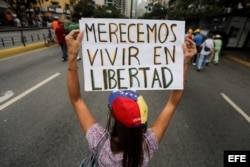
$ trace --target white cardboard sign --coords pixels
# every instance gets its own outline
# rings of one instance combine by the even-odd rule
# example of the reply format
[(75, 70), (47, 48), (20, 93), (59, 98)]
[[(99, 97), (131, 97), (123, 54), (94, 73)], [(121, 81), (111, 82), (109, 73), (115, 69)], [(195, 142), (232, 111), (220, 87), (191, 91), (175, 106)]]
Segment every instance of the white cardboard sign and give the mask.
[(83, 18), (79, 21), (80, 29), (84, 32), (84, 36), (82, 44), (82, 55), (84, 75), (85, 91), (104, 91), (121, 89), (144, 90), (180, 89), (183, 89), (183, 54), (182, 45), (184, 41), (185, 21), (163, 20), (122, 19), (103, 19)]

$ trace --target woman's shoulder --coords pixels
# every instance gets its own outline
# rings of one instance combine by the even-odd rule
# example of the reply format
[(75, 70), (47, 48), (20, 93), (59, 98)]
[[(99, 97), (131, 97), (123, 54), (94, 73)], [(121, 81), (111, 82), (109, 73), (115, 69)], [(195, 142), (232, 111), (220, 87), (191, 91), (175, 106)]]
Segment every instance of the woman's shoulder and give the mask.
[(86, 133), (86, 136), (87, 138), (92, 136), (93, 137), (99, 137), (103, 136), (106, 132), (106, 130), (98, 123), (94, 123), (88, 130)]
[(86, 137), (90, 150), (93, 150), (98, 144), (101, 140), (105, 138), (105, 136), (108, 136), (109, 135), (107, 131), (98, 123), (94, 123), (88, 130), (86, 133)]
[(157, 149), (158, 147), (158, 143), (159, 145), (158, 140), (155, 134), (151, 128), (148, 128), (144, 135), (144, 137), (148, 145), (151, 145)]

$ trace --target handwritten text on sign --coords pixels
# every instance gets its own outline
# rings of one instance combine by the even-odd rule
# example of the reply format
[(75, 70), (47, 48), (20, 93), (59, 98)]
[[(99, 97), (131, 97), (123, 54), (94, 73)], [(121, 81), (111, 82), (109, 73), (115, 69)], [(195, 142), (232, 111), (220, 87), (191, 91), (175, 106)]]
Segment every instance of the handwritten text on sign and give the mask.
[(96, 19), (82, 18), (80, 21), (80, 29), (84, 31), (84, 36), (82, 48), (83, 61), (85, 84), (85, 91), (100, 91), (120, 89), (148, 90), (157, 89), (183, 89), (183, 57), (182, 44), (184, 41), (184, 29), (185, 22), (181, 21), (151, 20), (121, 19)]

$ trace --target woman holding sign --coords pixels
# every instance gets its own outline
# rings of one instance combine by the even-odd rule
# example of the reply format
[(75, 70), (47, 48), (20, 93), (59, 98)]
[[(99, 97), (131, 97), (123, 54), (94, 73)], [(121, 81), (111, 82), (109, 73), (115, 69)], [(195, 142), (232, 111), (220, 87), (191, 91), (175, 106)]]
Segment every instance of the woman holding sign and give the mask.
[[(68, 48), (68, 66), (67, 83), (69, 96), (74, 109), (84, 133), (86, 133), (86, 136), (90, 150), (94, 155), (97, 149), (98, 151), (98, 157), (97, 161), (98, 165), (103, 167), (112, 166), (131, 167), (147, 166), (148, 162), (153, 156), (158, 147), (159, 142), (161, 141), (172, 117), (183, 95), (183, 90), (172, 90), (169, 98), (165, 106), (162, 110), (158, 117), (148, 129), (147, 124), (148, 107), (142, 96), (135, 92), (129, 90), (123, 91), (116, 91), (111, 93), (108, 99), (108, 104), (110, 111), (107, 129), (105, 129), (98, 124), (81, 95), (78, 76), (77, 57), (83, 36), (83, 32), (77, 30), (73, 30), (66, 36), (66, 40)], [(192, 40), (188, 39), (183, 45), (183, 49), (185, 57), (184, 64), (184, 81), (186, 77), (188, 68), (191, 59), (197, 52), (195, 44)], [(102, 143), (101, 148), (98, 147), (98, 143)]]

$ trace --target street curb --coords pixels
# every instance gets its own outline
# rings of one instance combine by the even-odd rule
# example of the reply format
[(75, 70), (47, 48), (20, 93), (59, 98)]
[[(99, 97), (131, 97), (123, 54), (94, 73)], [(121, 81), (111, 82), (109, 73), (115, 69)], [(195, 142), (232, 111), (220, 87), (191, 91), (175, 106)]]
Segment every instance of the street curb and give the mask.
[(249, 62), (245, 60), (240, 59), (235, 56), (228, 54), (230, 55), (225, 55), (226, 58), (230, 60), (241, 64), (245, 66), (250, 67), (250, 62)]
[(24, 46), (23, 46), (12, 48), (1, 50), (0, 51), (0, 59), (11, 56), (17, 54), (21, 54), (19, 53), (30, 51), (41, 48), (46, 47), (44, 42), (40, 42), (40, 43), (31, 44)]

